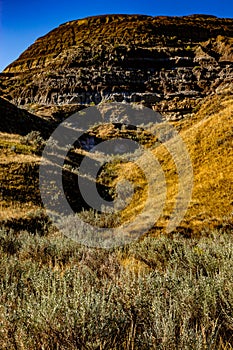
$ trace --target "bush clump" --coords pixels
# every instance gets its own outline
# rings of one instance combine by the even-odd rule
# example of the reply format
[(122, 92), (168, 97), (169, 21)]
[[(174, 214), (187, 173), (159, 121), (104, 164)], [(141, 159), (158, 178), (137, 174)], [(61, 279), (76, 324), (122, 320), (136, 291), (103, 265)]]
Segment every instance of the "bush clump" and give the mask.
[(117, 349), (201, 349), (232, 349), (233, 337), (233, 261), (232, 257), (233, 247), (233, 237), (231, 233), (214, 232), (199, 239), (185, 239), (180, 234), (172, 237), (146, 238), (129, 246), (107, 250), (87, 248), (57, 234), (46, 236), (33, 235), (26, 231), (18, 232), (14, 238), (12, 233), (7, 235), (4, 230), (0, 232), (0, 254), (1, 258), (0, 273), (0, 309), (1, 349)]
[(31, 131), (31, 132), (26, 135), (27, 136), (22, 136), (20, 140), (22, 145), (31, 145), (35, 147), (37, 152), (40, 153), (43, 149), (45, 145), (45, 141), (41, 135), (42, 134), (38, 131)]

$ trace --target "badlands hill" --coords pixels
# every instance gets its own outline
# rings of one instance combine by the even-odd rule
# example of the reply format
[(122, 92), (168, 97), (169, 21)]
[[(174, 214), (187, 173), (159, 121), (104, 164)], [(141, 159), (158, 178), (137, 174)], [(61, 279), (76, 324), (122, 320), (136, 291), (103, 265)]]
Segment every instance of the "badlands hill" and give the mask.
[[(109, 102), (120, 102), (141, 104), (158, 112), (179, 131), (189, 150), (194, 170), (194, 184), (193, 195), (189, 208), (180, 228), (186, 232), (199, 232), (206, 227), (231, 225), (233, 185), (232, 167), (233, 113), (232, 107), (233, 67), (233, 19), (221, 19), (213, 16), (195, 15), (184, 17), (155, 17), (135, 15), (105, 15), (67, 22), (40, 38), (3, 71), (0, 76), (1, 144), (3, 151), (1, 155), (2, 210), (1, 219), (6, 223), (13, 222), (24, 223), (29, 211), (39, 209), (41, 205), (38, 183), (38, 169), (39, 159), (34, 142), (22, 140), (22, 136), (33, 130), (38, 130), (45, 139), (48, 135), (61, 120), (74, 112), (87, 107)], [(126, 164), (119, 169), (114, 164), (115, 178), (107, 177), (112, 167), (104, 170), (99, 182), (111, 192), (114, 188), (117, 179), (126, 178), (129, 174), (138, 181), (140, 190), (130, 205), (122, 214), (124, 220), (128, 220), (139, 212), (145, 198), (144, 180), (134, 174), (131, 164)], [(173, 207), (177, 190), (175, 164), (161, 146), (154, 151), (160, 161), (165, 174), (168, 187), (168, 194), (166, 206), (158, 224), (159, 229), (166, 225)], [(98, 130), (93, 134), (99, 140), (122, 136), (123, 131), (108, 125), (103, 131)], [(76, 165), (71, 156), (66, 172), (66, 178), (72, 188), (72, 167)], [(75, 149), (76, 156), (83, 152)], [(125, 131), (132, 138), (132, 131)]]
[(36, 41), (15, 61), (7, 67), (1, 75), (1, 94), (14, 103), (37, 111), (38, 105), (82, 105), (97, 104), (103, 100), (135, 102), (143, 101), (146, 105), (157, 109), (170, 119), (177, 120), (190, 113), (203, 97), (214, 92), (220, 93), (226, 86), (231, 90), (233, 50), (232, 52), (233, 20), (216, 18), (212, 16), (196, 15), (184, 17), (155, 17), (135, 15), (106, 15), (87, 18), (66, 23), (61, 25)]

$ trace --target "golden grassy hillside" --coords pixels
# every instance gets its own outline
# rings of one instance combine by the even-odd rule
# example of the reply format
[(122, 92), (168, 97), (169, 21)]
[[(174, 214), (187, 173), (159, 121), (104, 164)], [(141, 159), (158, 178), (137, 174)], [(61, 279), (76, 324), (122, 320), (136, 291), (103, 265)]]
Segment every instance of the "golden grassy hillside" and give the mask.
[[(192, 197), (186, 214), (178, 228), (183, 231), (196, 233), (207, 227), (220, 226), (227, 222), (232, 224), (233, 188), (233, 174), (232, 170), (233, 152), (232, 147), (233, 133), (232, 129), (233, 119), (233, 99), (231, 95), (217, 95), (206, 98), (193, 118), (187, 118), (180, 122), (173, 124), (180, 132), (189, 152), (193, 169), (193, 188)], [(38, 173), (40, 158), (37, 151), (37, 146), (32, 142), (26, 143), (22, 136), (16, 134), (0, 133), (0, 140), (1, 154), (0, 158), (1, 202), (1, 222), (19, 222), (23, 225), (24, 220), (30, 221), (30, 215), (42, 207), (38, 183)], [(102, 172), (99, 181), (113, 191), (119, 180), (128, 179), (136, 185), (136, 190), (131, 202), (122, 213), (122, 221), (130, 221), (142, 211), (148, 194), (148, 188), (146, 179), (142, 172), (132, 163), (124, 163), (122, 164), (111, 164)], [(167, 195), (163, 212), (152, 231), (163, 230), (168, 223), (175, 206), (178, 189), (178, 178), (176, 166), (172, 157), (166, 148), (166, 144), (153, 149), (154, 156), (158, 159), (166, 178)], [(108, 127), (100, 129), (97, 133), (99, 137), (108, 138)], [(111, 126), (109, 132), (109, 137), (115, 135)], [(160, 201), (160, 197), (155, 196), (149, 200)], [(147, 143), (151, 146), (148, 135), (144, 134)], [(133, 131), (129, 131), (127, 136), (132, 137)], [(154, 164), (151, 163), (151, 171), (152, 173)]]
[(44, 215), (41, 209), (41, 203), (38, 182), (38, 172), (40, 161), (40, 157), (37, 153), (37, 147), (32, 144), (25, 144), (25, 137), (15, 134), (11, 134), (0, 132), (0, 181), (1, 185), (0, 202), (0, 223), (4, 226), (12, 228), (17, 231), (21, 229), (28, 229), (34, 232), (42, 229), (43, 224), (41, 220)]
[[(186, 144), (191, 159), (193, 170), (193, 188), (192, 197), (186, 214), (180, 225), (179, 229), (184, 230), (188, 229), (192, 232), (199, 232), (205, 228), (209, 228), (225, 224), (232, 224), (233, 202), (233, 173), (232, 169), (233, 159), (233, 97), (228, 95), (226, 96), (212, 96), (207, 98), (202, 104), (200, 109), (192, 119), (188, 119), (173, 125), (180, 131), (180, 135)], [(166, 202), (163, 213), (156, 224), (155, 228), (164, 228), (169, 221), (176, 202), (176, 198), (178, 191), (178, 178), (176, 166), (172, 157), (166, 148), (166, 143), (153, 150), (154, 155), (160, 162), (166, 178), (167, 195)], [(128, 179), (136, 184), (137, 190), (130, 205), (122, 212), (122, 216), (125, 222), (131, 220), (137, 216), (141, 211), (147, 199), (147, 183), (145, 177), (136, 172), (134, 163), (117, 164), (109, 168), (117, 174), (112, 184), (114, 187), (119, 180)], [(160, 197), (151, 199), (155, 201), (161, 201)], [(151, 172), (153, 172), (153, 165), (151, 162)]]

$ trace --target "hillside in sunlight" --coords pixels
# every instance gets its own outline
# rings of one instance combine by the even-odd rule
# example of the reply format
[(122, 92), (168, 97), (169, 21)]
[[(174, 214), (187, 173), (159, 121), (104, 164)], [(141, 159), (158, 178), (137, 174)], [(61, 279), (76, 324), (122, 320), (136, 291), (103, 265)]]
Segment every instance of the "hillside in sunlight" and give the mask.
[(233, 234), (233, 19), (198, 14), (180, 17), (133, 15), (118, 14), (89, 17), (65, 23), (38, 39), (0, 74), (0, 350), (202, 350), (233, 350), (233, 341)]
[[(76, 112), (94, 106), (100, 106), (114, 102), (132, 106), (142, 105), (157, 112), (181, 134), (189, 152), (193, 169), (193, 193), (187, 212), (177, 229), (187, 232), (201, 232), (202, 228), (223, 225), (224, 221), (229, 221), (232, 213), (232, 138), (233, 20), (204, 15), (195, 15), (180, 17), (156, 17), (137, 15), (104, 15), (80, 19), (62, 24), (44, 36), (39, 38), (0, 74), (0, 109), (1, 185), (1, 220), (11, 226), (22, 227), (29, 211), (43, 208), (40, 196), (38, 177), (40, 158), (46, 141), (54, 129), (65, 119)], [(92, 157), (90, 149), (83, 150), (79, 145), (89, 138), (94, 139), (96, 143), (113, 138), (124, 137), (135, 140), (148, 148), (152, 148), (154, 156), (158, 159), (165, 174), (167, 191), (166, 200), (163, 211), (151, 231), (163, 231), (169, 221), (176, 206), (178, 192), (178, 180), (176, 166), (165, 145), (156, 146), (156, 140), (150, 133), (132, 128), (124, 128), (114, 123), (87, 132), (68, 154), (63, 171), (65, 192), (71, 206), (78, 212), (89, 209), (84, 202), (76, 185), (78, 168), (83, 157)], [(99, 172), (98, 191), (107, 199), (115, 199), (117, 180), (129, 179), (136, 184), (136, 190), (131, 202), (121, 213), (121, 220), (126, 222), (139, 214), (145, 204), (147, 189), (146, 178), (131, 164), (126, 162), (122, 164), (108, 164)], [(155, 202), (160, 201), (160, 197), (150, 199)], [(153, 163), (149, 171), (153, 173)]]

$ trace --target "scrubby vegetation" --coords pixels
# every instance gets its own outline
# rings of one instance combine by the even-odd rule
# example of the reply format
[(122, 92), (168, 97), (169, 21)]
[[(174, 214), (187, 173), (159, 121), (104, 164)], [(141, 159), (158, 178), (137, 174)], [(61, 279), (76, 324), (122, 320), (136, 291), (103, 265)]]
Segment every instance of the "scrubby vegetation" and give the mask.
[(147, 349), (232, 349), (233, 339), (233, 319), (232, 315), (233, 305), (233, 237), (231, 232), (204, 232), (201, 239), (185, 239), (180, 233), (169, 237), (148, 238), (130, 245), (108, 251), (83, 247), (72, 241), (55, 233), (48, 233), (44, 236), (23, 231), (17, 233), (3, 229), (0, 234), (0, 253), (1, 257), (0, 274), (0, 317), (1, 349)]
[[(0, 75), (0, 165), (0, 295), (0, 350), (114, 350), (233, 349), (233, 212), (232, 141), (233, 101), (232, 68), (233, 20), (204, 15), (181, 17), (156, 17), (132, 15), (104, 15), (65, 23), (39, 39)], [(83, 220), (99, 227), (116, 227), (135, 218), (141, 211), (148, 197), (148, 182), (144, 172), (132, 161), (115, 160), (102, 164), (102, 159), (91, 150), (95, 144), (112, 139), (127, 138), (138, 142), (158, 160), (166, 180), (166, 199), (161, 215), (145, 236), (129, 245), (108, 250), (88, 248), (62, 235), (52, 226), (43, 206), (39, 186), (39, 173), (41, 157), (46, 141), (58, 125), (70, 115), (87, 107), (101, 104), (108, 110), (110, 102), (120, 102), (149, 107), (158, 113), (180, 133), (189, 153), (193, 169), (193, 187), (192, 198), (183, 219), (172, 233), (164, 234), (180, 196), (177, 161), (182, 158), (182, 152), (174, 157), (155, 135), (155, 125), (151, 125), (151, 131), (119, 123), (114, 117), (111, 124), (95, 125), (83, 134), (70, 148), (62, 168), (62, 182), (67, 201)], [(97, 213), (84, 202), (77, 184), (80, 165), (84, 157), (89, 158), (94, 166), (100, 165), (96, 183), (98, 193), (106, 200), (126, 198), (130, 197), (131, 201), (118, 213)], [(134, 194), (120, 186), (117, 197), (117, 185), (127, 180), (134, 185)], [(148, 206), (162, 202), (162, 196), (156, 192), (149, 199)], [(147, 162), (147, 173), (154, 173), (154, 163), (152, 157)], [(83, 176), (89, 184), (93, 184), (93, 176), (87, 172)], [(52, 140), (52, 152), (55, 156), (58, 144)], [(59, 192), (52, 198), (55, 211)], [(53, 163), (55, 171), (60, 152)], [(181, 181), (190, 181), (185, 175)]]

